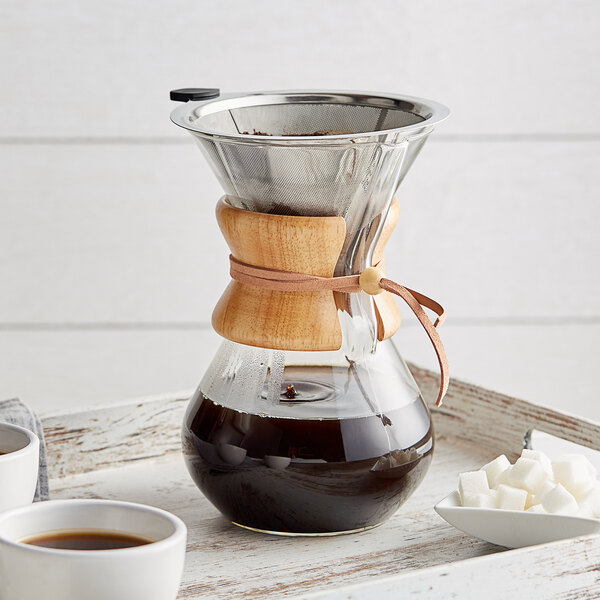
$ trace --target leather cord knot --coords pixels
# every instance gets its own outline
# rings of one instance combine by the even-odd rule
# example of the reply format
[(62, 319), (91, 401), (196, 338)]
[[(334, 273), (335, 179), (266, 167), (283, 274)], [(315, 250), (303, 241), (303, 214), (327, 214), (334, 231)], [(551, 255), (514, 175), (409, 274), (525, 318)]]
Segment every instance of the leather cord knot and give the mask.
[[(347, 293), (357, 293), (363, 291), (373, 295), (379, 293), (378, 289), (397, 295), (409, 306), (425, 330), (434, 348), (440, 368), (441, 377), (436, 406), (440, 406), (449, 386), (449, 366), (446, 353), (437, 329), (445, 321), (446, 313), (442, 306), (432, 299), (382, 276), (382, 271), (378, 269), (378, 265), (365, 269), (361, 274), (335, 277), (322, 277), (295, 272), (258, 267), (241, 262), (230, 255), (230, 274), (233, 279), (241, 283), (273, 290), (291, 292), (321, 291), (326, 290)], [(436, 312), (437, 318), (434, 324), (429, 318), (423, 307)]]

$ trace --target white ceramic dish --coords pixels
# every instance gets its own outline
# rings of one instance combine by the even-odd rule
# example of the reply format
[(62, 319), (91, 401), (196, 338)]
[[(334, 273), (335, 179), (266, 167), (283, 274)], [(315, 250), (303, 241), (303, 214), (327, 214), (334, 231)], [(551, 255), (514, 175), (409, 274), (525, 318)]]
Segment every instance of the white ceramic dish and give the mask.
[(34, 433), (22, 427), (7, 423), (0, 422), (0, 478), (0, 512), (26, 505), (31, 503), (34, 497), (38, 476), (39, 454), (39, 439)]
[(600, 533), (600, 520), (595, 519), (553, 514), (536, 513), (498, 509), (461, 507), (458, 491), (454, 491), (435, 506), (435, 511), (447, 522), (463, 532), (488, 542), (509, 548), (517, 548), (546, 543), (563, 539)]
[[(183, 571), (187, 531), (183, 522), (177, 517), (163, 510), (139, 504), (102, 500), (57, 500), (37, 503), (0, 514), (0, 600), (175, 600)], [(120, 549), (87, 551), (48, 548), (25, 544), (19, 541), (46, 532), (88, 529), (125, 533), (155, 541), (146, 545)]]

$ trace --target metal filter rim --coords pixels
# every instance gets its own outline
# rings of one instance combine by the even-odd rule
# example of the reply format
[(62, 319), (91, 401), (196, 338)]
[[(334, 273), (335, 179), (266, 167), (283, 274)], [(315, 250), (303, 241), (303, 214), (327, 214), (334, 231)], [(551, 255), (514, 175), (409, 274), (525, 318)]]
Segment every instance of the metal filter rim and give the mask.
[[(272, 144), (308, 142), (324, 144), (330, 141), (345, 141), (361, 138), (369, 138), (394, 134), (418, 134), (446, 119), (450, 112), (446, 106), (428, 99), (404, 95), (395, 95), (372, 92), (312, 90), (293, 90), (291, 91), (267, 91), (263, 92), (222, 94), (217, 98), (204, 101), (190, 101), (178, 107), (171, 112), (171, 120), (174, 124), (203, 137)], [(195, 124), (198, 119), (218, 112), (247, 107), (278, 104), (300, 104), (298, 103), (313, 104), (343, 104), (385, 109), (404, 110), (422, 118), (420, 122), (397, 128), (355, 133), (312, 136), (270, 136), (239, 133), (233, 134), (201, 127)]]

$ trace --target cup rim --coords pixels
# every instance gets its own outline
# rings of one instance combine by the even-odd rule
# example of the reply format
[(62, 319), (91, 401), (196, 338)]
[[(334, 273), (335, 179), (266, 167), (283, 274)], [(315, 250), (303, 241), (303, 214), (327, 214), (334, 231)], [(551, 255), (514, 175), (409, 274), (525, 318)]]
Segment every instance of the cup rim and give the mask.
[(24, 427), (7, 422), (0, 421), (0, 430), (7, 429), (19, 432), (23, 434), (28, 438), (28, 442), (24, 447), (17, 450), (7, 452), (3, 454), (0, 454), (0, 464), (7, 461), (16, 459), (32, 451), (31, 450), (39, 447), (39, 438), (34, 432)]
[[(119, 507), (153, 514), (169, 522), (174, 528), (173, 532), (166, 537), (162, 539), (142, 545), (125, 548), (98, 550), (77, 550), (42, 547), (28, 544), (10, 539), (0, 532), (0, 545), (5, 545), (20, 551), (82, 559), (96, 559), (100, 556), (122, 556), (133, 553), (141, 553), (148, 554), (162, 551), (179, 543), (183, 537), (184, 543), (187, 535), (187, 528), (184, 522), (177, 516), (163, 509), (139, 503), (115, 500), (95, 499), (59, 499), (34, 503), (29, 505), (9, 510), (0, 514), (0, 525), (7, 520), (25, 515), (31, 512), (50, 510), (75, 504)], [(134, 534), (125, 530), (118, 530), (124, 534)], [(38, 531), (41, 534), (52, 529)]]

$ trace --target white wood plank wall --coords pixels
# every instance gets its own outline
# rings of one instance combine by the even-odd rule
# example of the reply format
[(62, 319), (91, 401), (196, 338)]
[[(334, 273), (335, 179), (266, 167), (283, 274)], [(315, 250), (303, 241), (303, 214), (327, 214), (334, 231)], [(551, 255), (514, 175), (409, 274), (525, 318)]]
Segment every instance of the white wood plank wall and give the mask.
[[(227, 251), (212, 214), (220, 189), (193, 143), (169, 122), (169, 89), (186, 86), (216, 86), (225, 91), (297, 88), (371, 89), (425, 96), (449, 104), (453, 116), (434, 133), (401, 189), (402, 221), (388, 249), (388, 270), (395, 278), (442, 301), (450, 311), (445, 333), (455, 374), (481, 384), (600, 418), (594, 381), (599, 355), (592, 341), (600, 332), (599, 241), (600, 131), (598, 57), (600, 53), (600, 4), (595, 0), (458, 0), (409, 2), (401, 0), (169, 0), (106, 0), (102, 2), (3, 0), (0, 11), (0, 397), (19, 394), (41, 412), (192, 387), (198, 381), (217, 340), (208, 328), (211, 309), (227, 280)], [(399, 340), (406, 356), (427, 365), (436, 362), (409, 318)]]

